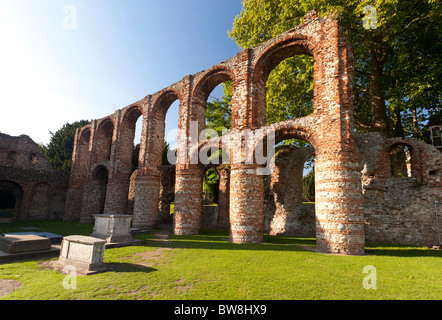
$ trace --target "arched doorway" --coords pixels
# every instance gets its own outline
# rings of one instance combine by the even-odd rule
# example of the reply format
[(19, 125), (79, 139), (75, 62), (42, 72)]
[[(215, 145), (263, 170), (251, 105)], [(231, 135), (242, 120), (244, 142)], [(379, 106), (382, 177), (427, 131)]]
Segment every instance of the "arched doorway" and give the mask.
[(21, 210), (21, 206), (23, 198), (23, 191), (22, 187), (18, 184), (12, 181), (0, 180), (0, 221), (12, 222), (20, 219)]

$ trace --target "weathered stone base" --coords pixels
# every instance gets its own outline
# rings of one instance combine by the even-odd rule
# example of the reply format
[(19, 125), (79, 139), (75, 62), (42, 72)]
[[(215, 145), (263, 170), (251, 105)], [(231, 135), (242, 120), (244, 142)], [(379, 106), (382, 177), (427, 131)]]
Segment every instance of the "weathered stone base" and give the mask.
[(19, 253), (38, 251), (51, 250), (51, 241), (47, 238), (35, 235), (11, 235), (5, 234), (5, 236), (0, 237), (0, 250), (10, 254)]
[(103, 271), (104, 267), (103, 258), (106, 240), (84, 236), (73, 235), (73, 236), (64, 237), (63, 240), (58, 263), (55, 265), (63, 269), (67, 266), (74, 267), (76, 272), (86, 273)]
[(102, 215), (94, 215), (95, 221), (94, 232), (89, 236), (105, 240), (109, 243), (131, 242), (133, 238), (130, 232), (131, 222), (133, 217), (129, 215), (109, 215), (106, 214)]

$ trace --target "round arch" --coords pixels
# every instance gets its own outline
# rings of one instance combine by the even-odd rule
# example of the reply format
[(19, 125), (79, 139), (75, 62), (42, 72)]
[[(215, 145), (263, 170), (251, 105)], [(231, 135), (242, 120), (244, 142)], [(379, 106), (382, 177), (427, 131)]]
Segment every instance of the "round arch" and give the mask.
[(177, 100), (182, 101), (182, 100), (179, 94), (176, 90), (172, 89), (167, 89), (160, 93), (157, 97), (152, 103), (152, 108), (150, 113), (152, 118), (159, 119), (165, 121), (166, 116), (167, 112), (172, 104)]
[[(210, 93), (220, 84), (227, 81), (231, 81), (235, 84), (235, 76), (233, 71), (228, 68), (224, 66), (216, 66), (206, 71), (204, 75), (196, 83), (192, 92), (192, 96), (193, 100), (197, 100), (201, 102), (205, 103), (209, 97)], [(236, 88), (233, 86), (233, 90)]]
[(94, 201), (94, 211), (100, 214), (104, 213), (106, 196), (107, 192), (107, 188), (109, 173), (107, 168), (102, 165), (98, 165), (94, 170), (92, 174), (92, 184), (95, 190), (96, 198)]
[(134, 127), (139, 117), (143, 115), (143, 109), (140, 105), (136, 104), (125, 108), (123, 111), (121, 125), (122, 123), (123, 128), (130, 127), (130, 128)]
[[(228, 142), (229, 136), (228, 136), (222, 138), (216, 137), (198, 142), (199, 144), (190, 149), (189, 156), (191, 164), (196, 164), (202, 167), (212, 164), (215, 165), (223, 164), (225, 162), (230, 162), (230, 147)], [(222, 150), (222, 157), (223, 163), (216, 163), (216, 161), (211, 161), (211, 157), (213, 154), (213, 152), (217, 152), (218, 150)]]
[(138, 105), (134, 105), (128, 107), (124, 109), (122, 117), (120, 131), (120, 135), (118, 139), (118, 144), (116, 147), (116, 153), (117, 161), (120, 161), (120, 168), (121, 172), (128, 175), (126, 178), (129, 179), (132, 172), (132, 159), (134, 148), (137, 143), (141, 143), (141, 141), (135, 142), (136, 129), (138, 120), (142, 117), (142, 121), (144, 122), (143, 108)]
[(23, 196), (23, 187), (18, 183), (14, 181), (6, 180), (0, 180), (0, 218), (7, 218), (12, 220), (10, 221), (18, 220), (21, 216), (21, 211)]
[(82, 128), (79, 134), (79, 138), (77, 146), (76, 154), (76, 158), (78, 175), (83, 184), (86, 177), (88, 157), (89, 155), (89, 150), (91, 135), (91, 129), (88, 125), (87, 127)]
[(212, 91), (219, 85), (230, 80), (232, 83), (232, 95), (235, 96), (235, 77), (234, 72), (225, 66), (219, 65), (207, 70), (196, 83), (192, 92), (190, 115), (190, 121), (197, 121), (198, 125), (198, 131), (200, 132), (206, 128), (206, 112), (207, 102)]
[[(253, 117), (252, 121), (255, 127), (260, 127), (265, 125), (266, 119), (266, 109), (267, 105), (266, 96), (266, 84), (271, 71), (283, 61), (293, 56), (302, 55), (312, 56), (315, 64), (317, 60), (315, 49), (314, 51), (315, 46), (308, 37), (301, 35), (293, 34), (295, 35), (288, 35), (273, 43), (261, 52), (254, 61), (252, 68), (252, 73), (251, 77), (252, 85), (252, 98)], [(314, 71), (316, 74), (316, 66)]]
[(112, 146), (113, 134), (115, 126), (114, 122), (109, 116), (100, 121), (97, 127), (96, 134), (96, 164), (101, 162), (110, 160)]
[(385, 167), (390, 169), (385, 176), (390, 177), (413, 177), (419, 180), (422, 180), (422, 173), (419, 166), (420, 156), (419, 147), (407, 139), (400, 139), (395, 138), (387, 140), (382, 152), (387, 160), (386, 166)]

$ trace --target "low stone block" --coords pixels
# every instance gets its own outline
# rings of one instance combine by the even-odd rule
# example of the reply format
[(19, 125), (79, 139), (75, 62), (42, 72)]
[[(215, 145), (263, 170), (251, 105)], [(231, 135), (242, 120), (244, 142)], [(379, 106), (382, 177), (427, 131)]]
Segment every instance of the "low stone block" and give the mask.
[(51, 243), (49, 239), (41, 236), (31, 234), (19, 235), (6, 234), (0, 237), (0, 250), (10, 254), (19, 253), (29, 252), (51, 250)]
[(115, 243), (132, 241), (133, 239), (130, 229), (133, 216), (131, 215), (114, 215), (103, 214), (99, 215), (94, 215), (95, 220), (94, 231), (90, 236), (93, 237), (103, 239), (107, 241), (107, 243)]
[(63, 240), (58, 261), (60, 265), (75, 267), (80, 272), (96, 272), (104, 270), (103, 258), (106, 240), (86, 236), (72, 235), (73, 236), (64, 237)]

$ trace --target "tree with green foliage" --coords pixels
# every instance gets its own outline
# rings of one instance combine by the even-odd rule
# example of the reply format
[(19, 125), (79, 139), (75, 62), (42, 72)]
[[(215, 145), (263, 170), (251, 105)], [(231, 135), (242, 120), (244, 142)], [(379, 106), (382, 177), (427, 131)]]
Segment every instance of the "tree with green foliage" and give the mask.
[(48, 146), (40, 145), (40, 150), (49, 160), (52, 166), (57, 170), (70, 171), (71, 166), (75, 135), (76, 130), (90, 123), (90, 121), (82, 120), (83, 121), (78, 121), (71, 124), (67, 123), (60, 129), (54, 133), (50, 132), (51, 137)]
[(231, 116), (232, 94), (232, 81), (227, 81), (222, 84), (224, 95), (222, 98), (215, 98), (207, 102), (206, 113), (206, 129), (215, 129), (220, 137), (225, 129), (231, 129)]
[[(441, 63), (442, 42), (440, 37), (441, 15), (441, 3), (434, 0), (383, 0), (379, 1), (357, 0), (346, 1), (342, 0), (244, 0), (241, 14), (235, 18), (233, 29), (228, 34), (242, 49), (254, 46), (270, 39), (300, 24), (305, 14), (316, 8), (319, 16), (327, 16), (338, 20), (349, 41), (354, 46), (356, 63), (356, 75), (354, 87), (355, 101), (355, 119), (358, 131), (373, 131), (380, 132), (386, 136), (411, 136), (420, 137), (422, 128), (427, 120), (440, 110), (442, 71), (440, 67)], [(272, 72), (267, 82), (267, 123), (273, 123), (291, 118), (305, 116), (313, 111), (313, 59), (302, 55), (283, 60)], [(367, 29), (367, 19), (370, 23)], [(373, 14), (376, 19), (371, 20)]]
[(140, 145), (139, 143), (135, 145), (134, 146), (132, 156), (132, 166), (131, 173), (132, 173), (138, 168), (139, 162), (138, 163), (139, 159)]
[[(170, 149), (170, 144), (168, 142), (164, 141), (163, 147), (162, 158), (162, 165), (171, 165), (171, 164), (168, 159), (168, 156), (167, 156)], [(176, 155), (176, 151), (175, 149), (175, 153)]]
[(314, 167), (313, 167), (306, 176), (303, 177), (303, 198), (305, 202), (315, 202), (315, 180)]
[(210, 203), (217, 203), (218, 196), (219, 190), (219, 182), (220, 178), (218, 173), (216, 169), (212, 167), (207, 170), (204, 175), (203, 182), (203, 190), (205, 194), (205, 199)]

